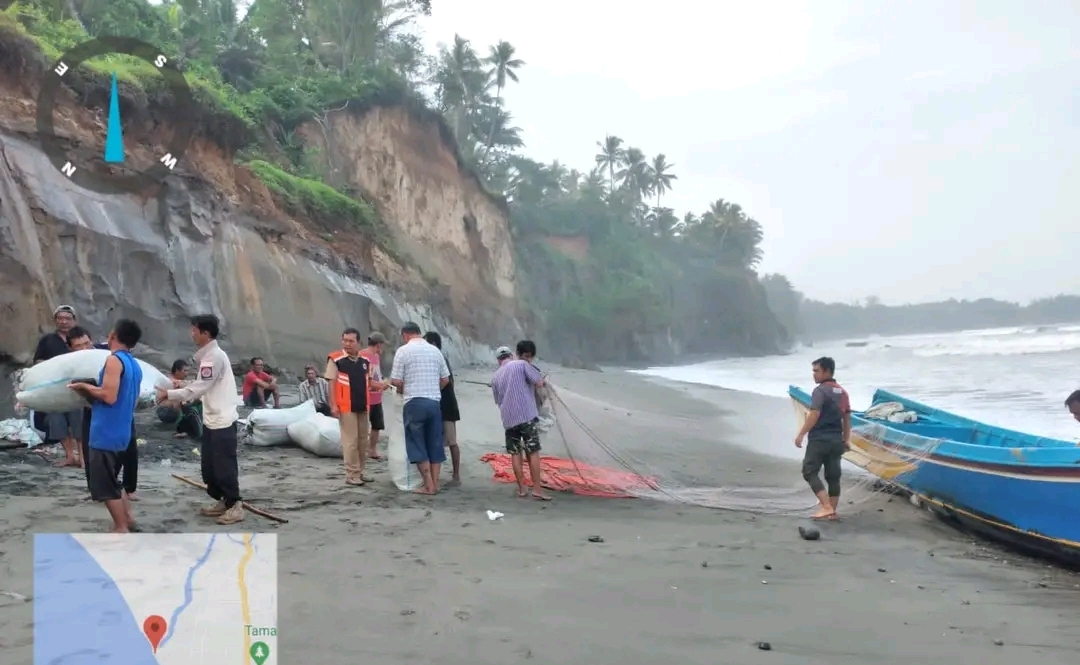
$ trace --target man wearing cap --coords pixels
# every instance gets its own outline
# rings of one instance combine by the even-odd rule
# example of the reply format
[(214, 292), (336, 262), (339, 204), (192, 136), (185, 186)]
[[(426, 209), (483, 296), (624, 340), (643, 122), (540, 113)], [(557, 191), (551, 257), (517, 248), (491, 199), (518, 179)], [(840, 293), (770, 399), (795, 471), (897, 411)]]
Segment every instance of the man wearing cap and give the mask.
[(439, 473), (446, 458), (442, 414), (440, 404), (442, 388), (449, 383), (450, 372), (442, 352), (422, 338), (420, 326), (413, 322), (407, 322), (400, 328), (404, 343), (395, 353), (391, 375), (391, 384), (404, 396), (403, 419), (407, 455), (410, 463), (417, 465), (423, 480), (423, 486), (417, 493), (431, 495), (437, 493)]
[(505, 363), (514, 357), (513, 351), (508, 346), (500, 346), (496, 351), (496, 355), (498, 366), (501, 367)]
[[(82, 428), (81, 409), (63, 413), (35, 413), (35, 428), (44, 432), (44, 443), (49, 444), (62, 443), (66, 458), (54, 465), (58, 467), (83, 467), (83, 461), (80, 454), (80, 445), (78, 439), (81, 435)], [(37, 345), (33, 359), (33, 365), (69, 352), (68, 334), (76, 324), (76, 317), (74, 308), (68, 305), (59, 305), (54, 311), (55, 330), (42, 336)]]
[(368, 407), (370, 430), (368, 456), (372, 459), (383, 459), (378, 451), (378, 444), (381, 433), (385, 428), (385, 420), (382, 401), (383, 392), (391, 387), (388, 382), (384, 382), (381, 372), (381, 358), (386, 339), (382, 332), (372, 331), (367, 338), (367, 347), (360, 352), (369, 361), (371, 369), (371, 380), (369, 384)]

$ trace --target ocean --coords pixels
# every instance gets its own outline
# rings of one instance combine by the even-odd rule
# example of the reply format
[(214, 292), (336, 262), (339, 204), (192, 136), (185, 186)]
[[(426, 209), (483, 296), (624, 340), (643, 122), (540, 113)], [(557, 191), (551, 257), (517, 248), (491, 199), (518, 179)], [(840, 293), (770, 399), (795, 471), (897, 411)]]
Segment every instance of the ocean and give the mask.
[(1080, 376), (1073, 375), (1080, 367), (1080, 324), (968, 330), (959, 332), (895, 336), (873, 336), (805, 345), (786, 355), (716, 360), (685, 366), (653, 367), (636, 373), (681, 382), (703, 384), (787, 399), (788, 385), (812, 388), (811, 361), (822, 356), (831, 356), (837, 363), (836, 379), (849, 391), (855, 410), (867, 407), (876, 388), (884, 388), (927, 404), (991, 424), (1039, 435), (1077, 441), (1080, 427), (1064, 406), (1066, 396), (1080, 387)]

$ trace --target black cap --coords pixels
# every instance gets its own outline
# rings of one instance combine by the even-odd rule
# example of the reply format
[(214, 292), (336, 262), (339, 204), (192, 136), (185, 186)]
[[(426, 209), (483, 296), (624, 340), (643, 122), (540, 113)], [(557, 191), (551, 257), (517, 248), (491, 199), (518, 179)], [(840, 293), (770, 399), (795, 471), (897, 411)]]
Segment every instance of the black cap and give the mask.
[(413, 334), (417, 335), (421, 334), (421, 329), (419, 325), (414, 322), (410, 321), (404, 323), (401, 328), (401, 333), (406, 334)]

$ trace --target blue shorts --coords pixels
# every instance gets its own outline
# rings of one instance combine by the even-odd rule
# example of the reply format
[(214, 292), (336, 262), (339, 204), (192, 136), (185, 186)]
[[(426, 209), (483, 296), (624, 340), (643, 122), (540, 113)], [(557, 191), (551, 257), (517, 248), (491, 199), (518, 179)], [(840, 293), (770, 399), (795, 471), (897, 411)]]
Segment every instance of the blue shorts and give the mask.
[(440, 402), (431, 399), (416, 397), (406, 402), (403, 408), (404, 437), (408, 459), (411, 464), (426, 462), (433, 463), (443, 463), (446, 459), (444, 444), (444, 432)]

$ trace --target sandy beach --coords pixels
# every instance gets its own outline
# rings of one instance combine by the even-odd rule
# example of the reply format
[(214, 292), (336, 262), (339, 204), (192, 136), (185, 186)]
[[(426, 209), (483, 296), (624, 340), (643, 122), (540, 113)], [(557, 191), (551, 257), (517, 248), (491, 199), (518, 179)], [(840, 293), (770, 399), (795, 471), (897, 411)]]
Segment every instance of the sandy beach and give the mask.
[[(972, 540), (896, 497), (862, 491), (843, 504), (844, 521), (823, 525), (821, 541), (802, 541), (796, 531), (805, 518), (703, 508), (674, 501), (598, 498), (558, 494), (552, 503), (515, 499), (513, 486), (493, 482), (481, 455), (502, 450), (501, 426), (487, 387), (466, 381), (487, 381), (491, 371), (472, 370), (459, 375), (464, 484), (430, 498), (405, 494), (392, 487), (384, 461), (369, 468), (378, 481), (362, 489), (344, 486), (340, 460), (318, 459), (296, 449), (242, 449), (242, 487), (246, 500), (291, 520), (283, 526), (249, 514), (243, 529), (275, 532), (279, 539), (280, 663), (425, 663), (440, 664), (573, 663), (846, 664), (926, 662), (936, 658), (954, 665), (1023, 662), (1027, 665), (1074, 662), (1080, 645), (1080, 577)], [(614, 448), (628, 453), (679, 487), (739, 488), (812, 502), (793, 459), (761, 454), (792, 444), (792, 408), (781, 400), (696, 386), (664, 384), (626, 373), (552, 369), (555, 382), (581, 404), (589, 404), (588, 426)], [(0, 452), (0, 649), (11, 664), (32, 663), (32, 533), (106, 530), (105, 510), (86, 501), (81, 470), (57, 470), (31, 452)], [(193, 442), (174, 439), (146, 413), (139, 415), (143, 445), (136, 517), (147, 532), (220, 530), (194, 513), (206, 495), (171, 479), (170, 472), (199, 477)], [(399, 403), (388, 397), (387, 419), (399, 419)], [(503, 520), (488, 521), (488, 509), (505, 513)]]

